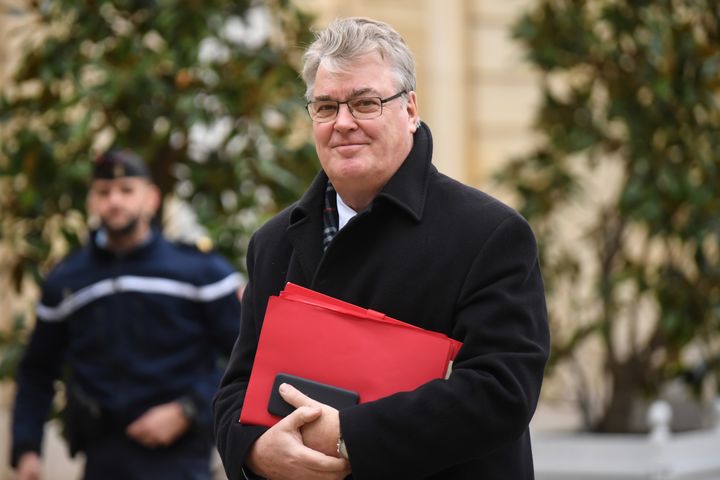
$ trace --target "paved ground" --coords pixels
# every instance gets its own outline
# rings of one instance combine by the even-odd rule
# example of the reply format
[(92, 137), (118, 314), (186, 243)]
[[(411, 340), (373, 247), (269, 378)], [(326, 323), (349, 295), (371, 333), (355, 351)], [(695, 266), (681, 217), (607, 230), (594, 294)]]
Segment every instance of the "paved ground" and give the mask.
[[(73, 459), (69, 458), (65, 444), (59, 434), (58, 425), (52, 421), (46, 426), (46, 430), (43, 447), (44, 454), (43, 473), (43, 480), (73, 480), (81, 478), (83, 461), (80, 457)], [(0, 406), (0, 480), (13, 480), (13, 474), (8, 465), (9, 461), (8, 457), (9, 441), (8, 437), (9, 429), (9, 415), (6, 408)], [(214, 463), (216, 475), (214, 480), (227, 480), (220, 464), (220, 460), (216, 457)]]
[[(44, 451), (44, 475), (43, 480), (72, 480), (79, 479), (82, 466), (82, 459), (69, 459), (65, 445), (60, 437), (57, 425), (51, 422), (46, 428), (45, 442), (43, 447)], [(569, 407), (541, 405), (533, 421), (533, 430), (571, 430), (578, 427), (578, 419)], [(13, 480), (13, 475), (8, 466), (9, 432), (9, 414), (5, 405), (0, 401), (0, 480)], [(216, 480), (227, 480), (219, 463), (219, 458), (215, 457), (216, 471)]]

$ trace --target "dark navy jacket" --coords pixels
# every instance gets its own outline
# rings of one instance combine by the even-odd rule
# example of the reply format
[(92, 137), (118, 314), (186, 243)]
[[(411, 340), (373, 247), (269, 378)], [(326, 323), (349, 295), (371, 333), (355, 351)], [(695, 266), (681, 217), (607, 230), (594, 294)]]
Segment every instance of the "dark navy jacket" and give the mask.
[(78, 386), (90, 397), (96, 400), (113, 425), (122, 428), (153, 406), (184, 397), (195, 403), (198, 414), (191, 432), (207, 435), (211, 425), (210, 401), (222, 374), (222, 360), (229, 356), (239, 328), (240, 306), (237, 294), (241, 278), (229, 263), (216, 253), (204, 253), (194, 247), (171, 243), (155, 231), (150, 241), (134, 251), (118, 255), (98, 247), (94, 236), (87, 246), (70, 255), (51, 272), (43, 286), (42, 298), (37, 310), (37, 324), (19, 366), (13, 424), (12, 465), (26, 451), (40, 451), (43, 428), (54, 393), (54, 381), (69, 372), (69, 383)]

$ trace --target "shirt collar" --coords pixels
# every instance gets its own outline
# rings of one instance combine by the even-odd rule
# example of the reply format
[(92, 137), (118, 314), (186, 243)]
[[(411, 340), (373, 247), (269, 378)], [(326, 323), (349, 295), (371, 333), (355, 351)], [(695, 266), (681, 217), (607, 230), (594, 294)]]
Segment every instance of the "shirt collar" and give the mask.
[(337, 203), (338, 220), (339, 220), (338, 226), (338, 230), (342, 229), (346, 225), (349, 220), (357, 214), (357, 212), (347, 205), (342, 199), (340, 195), (336, 193)]

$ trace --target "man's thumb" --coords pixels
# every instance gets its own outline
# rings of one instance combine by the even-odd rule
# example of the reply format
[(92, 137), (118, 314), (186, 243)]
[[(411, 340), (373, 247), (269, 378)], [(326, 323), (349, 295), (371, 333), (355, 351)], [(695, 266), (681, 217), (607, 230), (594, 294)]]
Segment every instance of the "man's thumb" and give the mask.
[(319, 418), (322, 411), (319, 406), (300, 406), (286, 418), (292, 429), (300, 429), (304, 425), (313, 421)]

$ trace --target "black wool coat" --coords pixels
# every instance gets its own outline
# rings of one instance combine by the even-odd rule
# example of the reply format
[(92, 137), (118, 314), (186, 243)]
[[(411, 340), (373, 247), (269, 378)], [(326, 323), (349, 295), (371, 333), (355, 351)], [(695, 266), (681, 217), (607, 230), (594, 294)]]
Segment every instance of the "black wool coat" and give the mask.
[(269, 295), (276, 295), (289, 281), (428, 329), (438, 331), (464, 342), (448, 380), (434, 380), (416, 389), (343, 410), (340, 414), (341, 431), (346, 443), (355, 480), (408, 479), (437, 479), (528, 480), (534, 477), (528, 426), (537, 404), (549, 348), (549, 338), (544, 290), (538, 262), (536, 242), (528, 224), (517, 212), (488, 195), (440, 174), (432, 164), (432, 138), (424, 123), (415, 134), (413, 148), (407, 159), (366, 210), (353, 217), (322, 253), (322, 207), (327, 176), (321, 172), (301, 200), (276, 216), (259, 229), (251, 240), (247, 261), (249, 281), (243, 300), (241, 331), (214, 403), (218, 447), (230, 480), (243, 478), (242, 463), (252, 443), (267, 429), (262, 427), (242, 425), (238, 422)]

